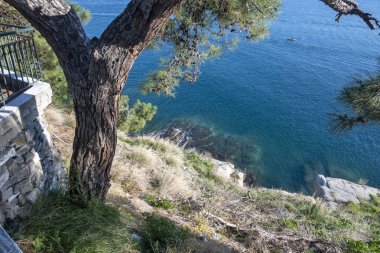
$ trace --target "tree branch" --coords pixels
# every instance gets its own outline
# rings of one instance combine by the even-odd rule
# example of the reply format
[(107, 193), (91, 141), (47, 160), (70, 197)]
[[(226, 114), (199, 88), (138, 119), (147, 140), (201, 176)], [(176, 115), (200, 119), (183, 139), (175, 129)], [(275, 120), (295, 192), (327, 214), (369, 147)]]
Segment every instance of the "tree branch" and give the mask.
[(373, 30), (377, 28), (380, 28), (380, 24), (379, 20), (373, 17), (372, 14), (368, 13), (365, 12), (360, 9), (359, 10), (359, 6), (357, 2), (353, 0), (319, 0), (323, 2), (338, 13), (335, 20), (339, 22), (342, 15), (355, 15), (359, 17), (366, 23), (369, 28)]
[(101, 36), (100, 40), (101, 46), (117, 46), (118, 48), (129, 49), (133, 49), (141, 51), (151, 43), (161, 30), (168, 19), (180, 5), (180, 4), (186, 0), (132, 0), (127, 7), (106, 29)]
[(90, 66), (89, 75), (93, 75), (104, 76), (107, 72), (111, 79), (108, 85), (112, 85), (112, 94), (118, 94), (122, 89), (125, 83), (126, 78), (133, 64), (136, 59), (146, 47), (150, 45), (163, 28), (169, 18), (184, 0), (132, 0), (121, 14), (108, 26), (99, 39), (92, 40), (92, 48), (95, 50), (91, 53), (93, 58), (91, 62), (95, 63)]

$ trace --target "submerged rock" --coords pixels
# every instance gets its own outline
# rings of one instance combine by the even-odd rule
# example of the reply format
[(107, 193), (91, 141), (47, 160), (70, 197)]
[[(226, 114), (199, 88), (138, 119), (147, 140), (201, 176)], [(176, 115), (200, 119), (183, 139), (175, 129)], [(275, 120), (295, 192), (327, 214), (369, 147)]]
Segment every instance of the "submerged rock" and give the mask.
[(343, 203), (352, 202), (357, 204), (361, 203), (359, 199), (370, 200), (372, 195), (376, 195), (380, 194), (380, 190), (372, 187), (357, 184), (346, 180), (335, 178), (326, 177), (322, 175), (318, 175), (316, 179), (316, 195), (324, 200), (328, 202), (339, 203)]

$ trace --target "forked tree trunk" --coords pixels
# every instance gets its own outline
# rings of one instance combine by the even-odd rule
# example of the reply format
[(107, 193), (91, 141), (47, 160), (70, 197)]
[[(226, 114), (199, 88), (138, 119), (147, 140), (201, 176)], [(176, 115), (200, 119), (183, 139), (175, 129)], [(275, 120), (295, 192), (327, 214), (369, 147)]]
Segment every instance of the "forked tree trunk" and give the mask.
[(73, 98), (77, 124), (73, 146), (73, 153), (70, 167), (69, 180), (69, 193), (72, 199), (78, 201), (96, 198), (104, 199), (110, 186), (110, 172), (116, 148), (118, 112), (121, 92), (133, 63), (140, 54), (157, 36), (168, 19), (184, 0), (131, 0), (125, 10), (108, 26), (99, 39), (89, 40), (84, 31), (77, 16), (71, 7), (65, 0), (4, 0), (16, 8), (44, 36), (55, 52), (64, 71)]

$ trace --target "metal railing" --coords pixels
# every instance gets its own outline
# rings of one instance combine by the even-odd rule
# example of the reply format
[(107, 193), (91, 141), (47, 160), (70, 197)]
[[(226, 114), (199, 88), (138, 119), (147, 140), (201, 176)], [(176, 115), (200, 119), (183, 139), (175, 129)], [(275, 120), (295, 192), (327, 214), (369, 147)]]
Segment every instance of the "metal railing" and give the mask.
[(23, 92), (36, 82), (42, 79), (41, 75), (40, 64), (38, 60), (33, 34), (33, 29), (25, 27), (18, 26), (0, 23), (0, 107), (4, 105), (19, 94)]

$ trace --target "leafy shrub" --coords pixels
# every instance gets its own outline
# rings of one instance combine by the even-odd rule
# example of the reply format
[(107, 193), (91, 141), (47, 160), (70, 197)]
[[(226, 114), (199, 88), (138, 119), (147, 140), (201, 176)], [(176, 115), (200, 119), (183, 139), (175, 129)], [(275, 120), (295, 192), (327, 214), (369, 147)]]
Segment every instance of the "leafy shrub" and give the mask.
[(156, 207), (166, 209), (170, 209), (174, 207), (173, 202), (167, 199), (159, 199), (152, 195), (146, 195), (144, 199), (148, 204), (154, 207)]
[(152, 120), (157, 111), (157, 107), (149, 103), (144, 103), (139, 100), (131, 107), (129, 105), (129, 100), (128, 96), (122, 96), (121, 98), (119, 112), (120, 110), (120, 115), (118, 124), (118, 128), (123, 131), (128, 132), (137, 132), (141, 130), (145, 127), (146, 123)]

